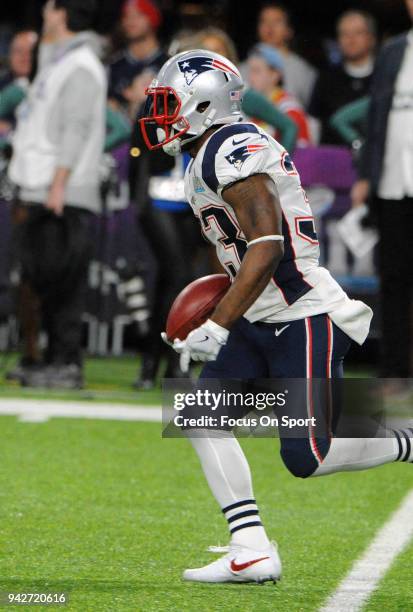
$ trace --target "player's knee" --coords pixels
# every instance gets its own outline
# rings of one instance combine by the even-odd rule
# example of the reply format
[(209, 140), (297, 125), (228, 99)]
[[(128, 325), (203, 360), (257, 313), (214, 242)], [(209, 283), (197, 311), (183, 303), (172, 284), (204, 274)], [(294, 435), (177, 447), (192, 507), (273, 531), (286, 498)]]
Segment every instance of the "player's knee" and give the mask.
[(318, 463), (313, 454), (307, 439), (293, 439), (295, 440), (284, 441), (282, 445), (280, 453), (283, 461), (288, 470), (295, 476), (301, 478), (308, 478), (314, 473), (318, 466)]

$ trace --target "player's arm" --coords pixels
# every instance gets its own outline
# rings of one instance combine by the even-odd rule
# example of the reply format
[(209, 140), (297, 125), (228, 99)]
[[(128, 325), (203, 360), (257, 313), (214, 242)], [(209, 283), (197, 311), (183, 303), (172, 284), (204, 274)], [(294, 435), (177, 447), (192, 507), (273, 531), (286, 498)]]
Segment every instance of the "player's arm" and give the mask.
[(273, 276), (283, 255), (283, 242), (272, 238), (282, 234), (282, 217), (281, 208), (275, 183), (265, 174), (257, 174), (232, 184), (223, 191), (222, 197), (234, 210), (239, 224), (249, 242), (266, 236), (263, 240), (250, 245), (240, 267), (235, 279), (228, 292), (220, 302), (211, 317), (212, 321), (227, 329), (248, 310), (261, 294)]
[(205, 361), (215, 360), (221, 348), (226, 344), (232, 324), (243, 315), (262, 293), (273, 275), (283, 255), (281, 208), (275, 184), (267, 174), (257, 174), (230, 185), (222, 192), (222, 197), (234, 210), (239, 224), (250, 244), (232, 286), (216, 308), (212, 316), (202, 325), (190, 333), (185, 341), (174, 340), (174, 349), (181, 353), (181, 367), (184, 372), (188, 370), (190, 359)]

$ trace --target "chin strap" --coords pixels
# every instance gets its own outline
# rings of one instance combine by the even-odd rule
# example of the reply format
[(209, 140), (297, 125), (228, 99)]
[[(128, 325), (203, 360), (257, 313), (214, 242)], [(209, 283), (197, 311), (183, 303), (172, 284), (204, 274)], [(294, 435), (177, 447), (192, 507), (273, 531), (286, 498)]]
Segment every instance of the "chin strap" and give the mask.
[[(199, 135), (195, 135), (188, 138), (177, 138), (166, 144), (162, 146), (163, 151), (169, 155), (173, 156), (177, 156), (181, 153), (183, 149), (183, 145), (188, 144), (200, 137)], [(165, 131), (161, 128), (157, 128), (157, 133), (158, 141), (161, 142), (165, 137)]]
[(247, 243), (247, 247), (250, 247), (251, 245), (263, 242), (270, 241), (284, 241), (284, 237), (281, 235), (269, 235), (265, 236), (262, 236), (251, 241)]
[(181, 152), (181, 143), (180, 139), (177, 139), (173, 141), (162, 146), (163, 151), (167, 154), (171, 156), (176, 156), (180, 154)]

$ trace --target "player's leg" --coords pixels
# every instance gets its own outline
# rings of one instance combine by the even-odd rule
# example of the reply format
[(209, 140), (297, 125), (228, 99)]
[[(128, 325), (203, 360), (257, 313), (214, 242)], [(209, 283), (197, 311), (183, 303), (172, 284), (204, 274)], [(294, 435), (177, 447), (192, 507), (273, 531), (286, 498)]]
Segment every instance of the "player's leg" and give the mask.
[(229, 432), (217, 432), (205, 431), (204, 436), (201, 432), (190, 438), (192, 444), (199, 457), (207, 482), (224, 515), (227, 520), (232, 542), (239, 544), (253, 547), (258, 550), (265, 550), (269, 545), (269, 540), (262, 525), (253, 491), (250, 468), (244, 453), (237, 439)]
[(413, 462), (413, 428), (395, 432), (393, 437), (375, 438), (334, 438), (329, 451), (327, 455), (311, 476), (320, 476), (343, 471), (358, 471), (367, 469), (396, 461)]
[[(383, 437), (367, 438), (355, 438), (331, 437), (328, 445), (325, 445), (326, 455), (322, 451), (318, 467), (310, 476), (320, 476), (342, 471), (358, 471), (378, 466), (395, 461), (413, 461), (413, 430), (406, 429), (396, 432), (391, 430), (383, 431)], [(318, 329), (318, 338), (315, 342), (319, 352), (313, 355), (313, 377), (321, 377), (324, 366), (324, 355), (331, 355), (331, 365), (330, 370), (332, 378), (343, 377), (343, 361), (348, 348), (348, 338), (340, 329), (329, 321), (331, 344), (331, 350), (329, 350), (330, 341), (327, 341), (327, 352), (323, 351), (324, 340), (322, 330)], [(338, 419), (337, 407), (333, 403), (332, 410), (334, 419)], [(317, 327), (321, 326), (316, 323), (313, 332), (317, 333)]]
[[(253, 490), (250, 469), (246, 458), (237, 440), (230, 431), (195, 430), (191, 433), (190, 429), (187, 434), (200, 460), (207, 482), (227, 521), (231, 537), (228, 554), (203, 568), (188, 570), (184, 573), (184, 578), (188, 580), (212, 582), (226, 582), (261, 581), (280, 578), (281, 565), (276, 551), (270, 542), (261, 521)], [(248, 336), (250, 324), (241, 319), (232, 329), (227, 345), (220, 351), (218, 359), (205, 365), (201, 375), (200, 386), (209, 379), (249, 379), (267, 376), (266, 364)]]
[[(399, 460), (410, 461), (413, 447), (412, 431), (389, 432), (389, 437), (375, 438), (337, 438), (331, 434), (340, 415), (339, 398), (316, 393), (316, 379), (329, 378), (341, 378), (343, 374), (343, 362), (350, 345), (350, 340), (338, 327), (333, 324), (326, 314), (295, 322), (295, 337), (291, 338), (295, 347), (295, 352), (288, 370), (283, 374), (292, 377), (305, 376), (307, 380), (302, 406), (302, 417), (314, 416), (318, 419), (331, 419), (331, 427), (327, 422), (326, 435), (319, 435), (317, 429), (309, 427), (307, 436), (299, 438), (291, 438), (281, 437), (281, 456), (287, 468), (296, 476), (304, 478), (311, 476), (317, 476), (341, 471), (360, 470)], [(301, 334), (297, 325), (301, 323)]]
[[(303, 419), (316, 416), (318, 428), (308, 427), (290, 430), (280, 427), (280, 455), (285, 465), (293, 475), (304, 478), (310, 476), (317, 468), (327, 454), (331, 443), (331, 431), (338, 414), (338, 405), (333, 411), (333, 403), (327, 395), (328, 402), (317, 402), (317, 398), (325, 395), (313, 379), (324, 379), (333, 375), (340, 376), (342, 372), (342, 361), (350, 345), (350, 340), (343, 334), (342, 342), (333, 344), (333, 325), (327, 315), (320, 315), (311, 318), (260, 326), (262, 349), (266, 355), (271, 379), (287, 379), (289, 395), (285, 411), (285, 416)], [(278, 408), (277, 415), (280, 419), (283, 416)]]

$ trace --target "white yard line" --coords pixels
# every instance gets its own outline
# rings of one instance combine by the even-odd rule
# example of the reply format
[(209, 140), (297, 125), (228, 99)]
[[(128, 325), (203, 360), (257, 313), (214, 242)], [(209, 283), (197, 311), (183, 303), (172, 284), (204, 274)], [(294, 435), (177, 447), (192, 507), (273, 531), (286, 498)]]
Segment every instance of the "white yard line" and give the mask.
[(408, 545), (413, 538), (413, 489), (408, 494), (394, 513), (379, 531), (360, 559), (356, 561), (351, 570), (320, 610), (320, 612), (356, 612), (360, 610), (370, 597), (397, 557)]
[(148, 406), (105, 403), (51, 400), (17, 399), (0, 399), (0, 415), (6, 415), (17, 416), (21, 422), (43, 422), (51, 418), (73, 418), (133, 421), (162, 422), (162, 412), (160, 406)]

